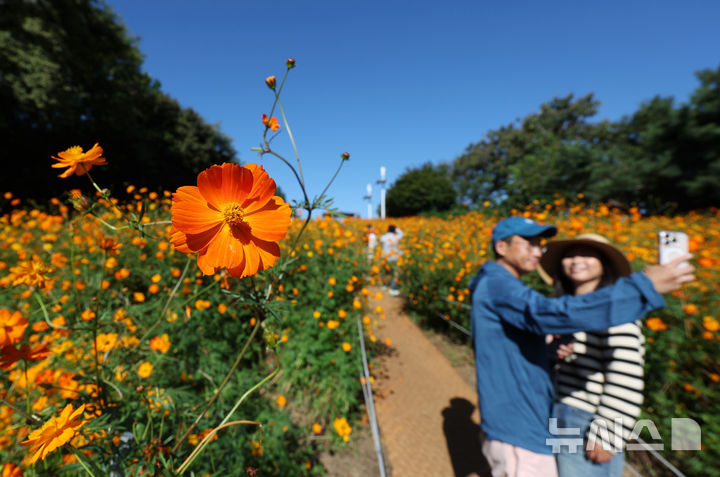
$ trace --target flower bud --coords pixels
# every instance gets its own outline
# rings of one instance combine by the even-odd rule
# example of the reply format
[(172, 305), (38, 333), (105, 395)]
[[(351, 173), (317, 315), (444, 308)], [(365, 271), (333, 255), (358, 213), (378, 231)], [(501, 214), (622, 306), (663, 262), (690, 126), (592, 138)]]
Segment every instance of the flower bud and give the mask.
[(350, 156), (351, 155), (347, 152), (343, 152), (341, 158), (342, 156), (342, 160), (346, 161), (349, 160)]
[(78, 191), (73, 191), (71, 194), (70, 200), (74, 208), (78, 211), (83, 213), (90, 209), (92, 204), (88, 198)]
[(291, 69), (295, 67), (295, 59), (293, 58), (288, 58), (286, 62), (286, 65), (288, 69)]
[(276, 87), (276, 77), (273, 75), (269, 76), (265, 79), (266, 86), (267, 85), (270, 89), (274, 90)]
[(272, 330), (267, 329), (263, 331), (263, 336), (266, 346), (270, 349), (274, 349), (277, 345), (277, 338)]

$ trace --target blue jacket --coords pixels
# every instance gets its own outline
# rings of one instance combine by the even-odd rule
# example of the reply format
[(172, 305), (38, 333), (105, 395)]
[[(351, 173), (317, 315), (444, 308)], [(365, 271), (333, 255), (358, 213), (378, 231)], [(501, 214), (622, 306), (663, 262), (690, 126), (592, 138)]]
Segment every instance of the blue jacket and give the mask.
[(656, 292), (650, 280), (642, 272), (620, 279), (613, 285), (585, 295), (547, 298), (525, 285), (500, 264), (490, 261), (485, 263), (470, 285), (472, 297), (471, 326), (475, 354), (481, 425), (487, 439), (502, 441), (537, 453), (551, 454), (552, 447), (546, 444), (546, 439), (552, 438), (548, 423), (554, 399), (550, 370), (550, 359), (545, 342), (545, 334), (564, 334), (578, 331), (604, 329), (641, 318), (648, 312), (665, 305), (663, 297)]

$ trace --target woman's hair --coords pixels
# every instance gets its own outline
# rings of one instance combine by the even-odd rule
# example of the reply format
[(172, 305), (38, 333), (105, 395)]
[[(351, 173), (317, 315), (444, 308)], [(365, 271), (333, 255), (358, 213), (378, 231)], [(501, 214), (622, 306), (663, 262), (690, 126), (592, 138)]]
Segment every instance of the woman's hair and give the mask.
[[(614, 284), (619, 277), (612, 265), (604, 253), (600, 252), (600, 259), (603, 269), (603, 274), (595, 290)], [(571, 295), (575, 294), (575, 288), (572, 282), (564, 273), (562, 267), (559, 267), (559, 276), (554, 277), (554, 296)]]

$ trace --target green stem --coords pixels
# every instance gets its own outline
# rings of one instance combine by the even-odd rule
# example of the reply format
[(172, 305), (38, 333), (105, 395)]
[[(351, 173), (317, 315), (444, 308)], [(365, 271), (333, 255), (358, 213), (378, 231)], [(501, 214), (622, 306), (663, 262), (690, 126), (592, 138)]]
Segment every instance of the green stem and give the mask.
[(129, 227), (126, 225), (118, 227), (112, 225), (108, 223), (99, 217), (93, 214), (93, 217), (102, 224), (107, 227), (115, 231), (121, 230)]
[(51, 328), (55, 329), (60, 328), (65, 328), (62, 326), (56, 325), (51, 322), (49, 316), (48, 312), (41, 295), (40, 294), (36, 289), (35, 291), (35, 297), (39, 304), (43, 312), (44, 318), (46, 322)]
[(31, 420), (37, 423), (42, 423), (42, 419), (34, 414), (26, 413), (23, 409), (18, 407), (14, 404), (0, 397), (0, 403), (12, 409), (22, 415), (27, 420)]
[[(211, 434), (215, 433), (225, 425), (232, 415), (242, 403), (249, 395), (275, 376), (276, 376), (280, 369), (278, 366), (273, 372), (243, 394), (243, 396), (239, 399), (231, 410), (226, 416), (221, 423)], [(209, 442), (209, 438), (205, 438), (193, 452), (191, 456), (184, 462), (178, 470), (178, 474), (182, 474), (185, 469), (193, 462), (198, 455), (202, 452)]]
[(322, 198), (329, 188), (331, 184), (332, 184), (342, 168), (345, 161), (346, 160), (342, 159), (339, 166), (335, 173), (322, 192), (319, 197), (321, 197)]
[(193, 451), (178, 469), (176, 473), (182, 474), (187, 467), (193, 462), (195, 458), (202, 450), (199, 446), (204, 446), (213, 436), (223, 428), (241, 424), (250, 424), (259, 426), (262, 442), (262, 423), (257, 421), (241, 420), (233, 421), (223, 425), (219, 426), (209, 433)]
[(30, 391), (30, 387), (28, 379), (27, 367), (27, 361), (23, 360), (24, 368), (25, 386), (26, 390), (25, 395), (26, 393), (26, 411), (29, 416), (31, 414), (30, 409), (30, 402), (29, 397)]
[(294, 167), (282, 156), (271, 150), (267, 152), (276, 157), (285, 163), (292, 171), (301, 187), (301, 190), (303, 194), (305, 203), (307, 206), (308, 211), (308, 215), (301, 229), (295, 237), (290, 249), (291, 253), (295, 250), (298, 244), (300, 238), (311, 219), (313, 207), (308, 198), (307, 193), (302, 181)]
[[(284, 86), (284, 84), (287, 78), (289, 73), (289, 69), (287, 69), (280, 84), (276, 91), (274, 91), (275, 98), (272, 106), (270, 112), (269, 116), (271, 117), (279, 100), (280, 94)], [(266, 127), (263, 137), (263, 141), (267, 146), (266, 136), (268, 129)]]
[(214, 281), (208, 285), (198, 292), (193, 295), (180, 305), (184, 306), (196, 299), (197, 297), (202, 296), (205, 292), (218, 285), (219, 281)]
[(94, 187), (100, 195), (103, 198), (109, 202), (113, 208), (119, 212), (122, 217), (124, 217), (124, 214), (120, 208), (113, 202), (109, 196), (109, 193), (105, 193), (96, 183), (82, 162), (81, 165), (85, 174), (91, 182)]
[(99, 469), (95, 468), (95, 466), (91, 464), (85, 463), (85, 458), (79, 450), (75, 448), (70, 445), (69, 448), (73, 454), (74, 454), (78, 461), (84, 469), (91, 477), (95, 477), (96, 474), (88, 467), (88, 465), (92, 466), (96, 472), (99, 472)]
[(278, 96), (278, 106), (280, 109), (282, 118), (290, 140), (295, 154), (298, 165), (299, 174), (302, 181), (301, 185), (304, 187), (305, 185), (300, 159), (296, 144), (293, 137), (288, 121), (283, 108), (282, 103)]
[(143, 342), (149, 335), (162, 321), (167, 311), (172, 300), (176, 294), (188, 270), (189, 266), (192, 261), (192, 257), (188, 255), (187, 259), (186, 264), (182, 272), (168, 298), (158, 319), (145, 333), (140, 339), (140, 342)]
[(249, 346), (260, 327), (260, 323), (258, 319), (250, 335), (232, 367), (219, 387), (192, 424), (176, 443), (170, 453), (176, 453), (182, 443), (190, 434), (195, 428), (199, 422), (205, 415), (210, 407), (218, 398), (224, 388), (239, 365), (249, 347)]

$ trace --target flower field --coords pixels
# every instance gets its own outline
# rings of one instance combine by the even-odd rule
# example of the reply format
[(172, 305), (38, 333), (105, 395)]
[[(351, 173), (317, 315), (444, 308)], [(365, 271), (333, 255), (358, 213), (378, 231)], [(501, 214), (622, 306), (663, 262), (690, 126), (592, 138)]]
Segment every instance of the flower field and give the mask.
[[(359, 233), (330, 218), (310, 222), (295, 252), (287, 255), (288, 241), (281, 242), (283, 258), (271, 269), (240, 280), (224, 272), (204, 277), (192, 256), (186, 256), (171, 245), (170, 195), (130, 189), (130, 201), (123, 207), (98, 198), (101, 208), (82, 214), (55, 199), (48, 210), (25, 208), (15, 200), (16, 208), (2, 217), (0, 328), (3, 349), (0, 388), (2, 429), (0, 453), (7, 469), (18, 467), (36, 475), (84, 475), (86, 470), (94, 475), (154, 475), (162, 469), (177, 469), (205, 437), (222, 422), (233, 423), (211, 437), (202, 459), (193, 460), (191, 469), (195, 475), (231, 475), (236, 468), (262, 469), (263, 475), (308, 475), (317, 473), (316, 450), (328, 441), (348, 440), (361, 408), (360, 361), (356, 319), (362, 318), (367, 266)], [(142, 233), (131, 227), (110, 232), (103, 223), (112, 224), (124, 214), (137, 214), (146, 211), (140, 221)], [(265, 384), (236, 406), (243, 395), (265, 380)], [(293, 236), (303, 223), (294, 219), (288, 235)], [(364, 315), (364, 326), (371, 337), (371, 316)], [(214, 398), (211, 408), (203, 414), (203, 407)]]
[[(720, 423), (716, 416), (720, 414), (720, 234), (720, 215), (718, 209), (672, 217), (643, 217), (635, 210), (621, 211), (603, 206), (595, 207), (579, 204), (569, 205), (560, 200), (553, 204), (534, 204), (523, 211), (513, 211), (543, 222), (558, 225), (559, 238), (592, 232), (606, 236), (627, 254), (637, 271), (645, 264), (657, 263), (657, 232), (662, 229), (683, 230), (689, 234), (697, 281), (666, 298), (667, 308), (652, 313), (645, 319), (646, 351), (646, 396), (642, 418), (652, 419), (662, 438), (662, 442), (645, 432), (640, 435), (647, 443), (663, 443), (665, 457), (688, 475), (720, 475), (717, 465), (720, 454)], [(401, 259), (401, 287), (407, 298), (407, 305), (424, 325), (443, 330), (461, 342), (470, 342), (463, 334), (448, 324), (449, 319), (469, 330), (468, 295), (467, 284), (483, 261), (493, 258), (489, 235), (495, 222), (501, 217), (489, 210), (483, 213), (474, 212), (448, 219), (418, 217), (388, 221), (376, 226), (383, 232), (390, 222), (400, 227), (405, 234), (402, 244), (406, 253)], [(701, 426), (703, 451), (671, 451), (671, 418), (691, 418)], [(547, 293), (551, 292), (535, 273), (526, 279), (530, 285)]]
[[(238, 279), (224, 269), (205, 276), (194, 256), (184, 254), (172, 224), (172, 195), (128, 187), (125, 205), (98, 192), (92, 200), (74, 190), (67, 204), (56, 198), (45, 209), (31, 208), (6, 193), (0, 253), (0, 336), (2, 347), (0, 454), (10, 475), (172, 475), (190, 470), (194, 475), (225, 475), (233, 469), (261, 469), (264, 475), (321, 475), (316, 452), (328, 444), (348, 441), (362, 413), (361, 366), (356, 322), (360, 319), (371, 343), (380, 310), (365, 310), (366, 286), (379, 283), (387, 273), (380, 257), (368, 263), (363, 236), (368, 221), (345, 219), (292, 220), (275, 266)], [(719, 448), (718, 401), (720, 323), (717, 309), (720, 241), (720, 224), (716, 210), (676, 217), (643, 218), (638, 213), (558, 203), (539, 210), (533, 208), (520, 212), (558, 226), (563, 237), (593, 231), (609, 237), (630, 256), (636, 269), (656, 261), (655, 236), (660, 228), (688, 231), (699, 280), (667, 299), (668, 307), (646, 318), (646, 393), (644, 416), (656, 422), (669, 460), (689, 475), (712, 475)], [(445, 219), (420, 217), (371, 222), (381, 232), (392, 222), (402, 229), (401, 285), (409, 307), (424, 324), (464, 340), (447, 320), (469, 328), (467, 283), (482, 262), (490, 258), (489, 235), (498, 216), (488, 210)], [(690, 417), (701, 425), (703, 452), (670, 452), (670, 418)], [(125, 217), (136, 226), (107, 228)], [(535, 276), (530, 284), (546, 291)], [(299, 242), (291, 241), (304, 228)]]

